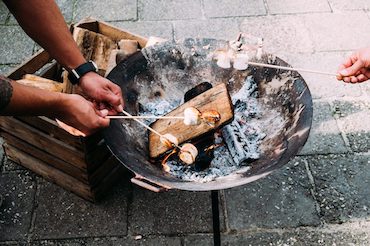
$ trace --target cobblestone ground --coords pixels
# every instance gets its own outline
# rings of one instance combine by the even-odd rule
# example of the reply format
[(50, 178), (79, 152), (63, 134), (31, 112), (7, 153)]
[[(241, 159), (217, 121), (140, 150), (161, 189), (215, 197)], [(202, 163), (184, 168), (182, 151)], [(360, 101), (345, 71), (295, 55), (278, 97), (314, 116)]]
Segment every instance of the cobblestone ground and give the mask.
[[(370, 160), (369, 156), (370, 136), (370, 82), (359, 85), (343, 84), (330, 77), (302, 73), (311, 91), (314, 101), (314, 116), (311, 134), (307, 143), (301, 153), (287, 165), (266, 178), (244, 186), (220, 192), (222, 245), (370, 245)], [(209, 37), (227, 39), (234, 38), (240, 30), (264, 38), (266, 50), (277, 55), (295, 67), (334, 71), (345, 56), (355, 49), (370, 45), (370, 0), (232, 0), (113, 0), (109, 1), (87, 0), (57, 0), (68, 23), (73, 22), (87, 16), (92, 16), (139, 34), (174, 39), (186, 37)], [(99, 204), (91, 204), (63, 190), (7, 160), (1, 151), (0, 193), (5, 198), (0, 211), (0, 244), (13, 245), (212, 245), (212, 220), (210, 192), (197, 193), (176, 191), (160, 194), (155, 194), (132, 185), (127, 181), (122, 181)], [(0, 1), (0, 72), (4, 74), (38, 49), (37, 45), (24, 34), (4, 5)]]

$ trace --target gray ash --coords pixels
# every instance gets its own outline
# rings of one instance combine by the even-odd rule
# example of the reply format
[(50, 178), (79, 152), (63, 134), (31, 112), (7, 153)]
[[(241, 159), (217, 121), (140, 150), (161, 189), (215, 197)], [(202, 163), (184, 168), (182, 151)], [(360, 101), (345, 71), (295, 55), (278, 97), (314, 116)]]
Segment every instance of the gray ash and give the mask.
[[(259, 158), (261, 152), (259, 146), (266, 135), (259, 126), (260, 122), (258, 120), (262, 116), (261, 106), (258, 100), (258, 94), (257, 85), (252, 76), (248, 76), (245, 80), (244, 84), (240, 90), (231, 98), (234, 106), (234, 121), (221, 129), (221, 134), (215, 134), (215, 144), (220, 145), (213, 152), (213, 158), (209, 167), (204, 170), (198, 170), (197, 165), (189, 166), (184, 165), (175, 158), (171, 159), (166, 163), (170, 169), (169, 173), (179, 178), (187, 181), (204, 182), (208, 182), (220, 177), (228, 175), (236, 171), (242, 167), (248, 166), (250, 162)], [(158, 115), (168, 113), (171, 109), (171, 104), (166, 101), (156, 101), (146, 105), (145, 114), (154, 114)]]

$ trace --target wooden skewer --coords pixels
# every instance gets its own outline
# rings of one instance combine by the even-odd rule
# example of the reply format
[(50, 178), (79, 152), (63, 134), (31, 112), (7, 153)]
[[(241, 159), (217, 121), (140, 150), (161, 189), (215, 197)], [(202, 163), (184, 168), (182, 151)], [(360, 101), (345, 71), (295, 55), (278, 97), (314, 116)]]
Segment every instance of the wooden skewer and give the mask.
[(286, 67), (282, 66), (275, 65), (269, 64), (260, 63), (252, 62), (249, 61), (248, 64), (253, 65), (251, 66), (265, 67), (279, 69), (293, 71), (297, 71), (319, 74), (334, 76), (338, 76), (338, 74), (326, 72), (312, 70), (299, 68)]
[(117, 115), (119, 116), (106, 116), (106, 118), (111, 119), (184, 119), (184, 117), (182, 116), (156, 116), (152, 115), (144, 116), (131, 116), (133, 117), (127, 116), (121, 116)]
[[(123, 111), (121, 112), (130, 118), (134, 120), (144, 127), (148, 129), (150, 131), (162, 138), (164, 138), (168, 140), (170, 140), (165, 137), (165, 136), (161, 134), (157, 131), (152, 128), (139, 120), (132, 115), (127, 112), (125, 110), (121, 110)], [(180, 146), (179, 146), (174, 143), (172, 143), (174, 146), (180, 149)]]

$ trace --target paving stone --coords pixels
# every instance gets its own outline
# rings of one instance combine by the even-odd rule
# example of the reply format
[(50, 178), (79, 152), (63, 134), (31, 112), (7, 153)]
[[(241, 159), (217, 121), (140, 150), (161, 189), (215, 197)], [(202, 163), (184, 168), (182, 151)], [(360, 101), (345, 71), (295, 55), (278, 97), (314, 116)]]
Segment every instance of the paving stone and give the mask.
[(325, 12), (331, 12), (331, 9), (327, 1), (315, 0), (303, 0), (299, 1), (289, 0), (266, 0), (270, 15), (271, 14), (289, 14), (302, 13)]
[(5, 242), (0, 242), (0, 245), (15, 246), (28, 246), (28, 245), (27, 241), (7, 241)]
[[(71, 23), (73, 20), (73, 1), (67, 0), (56, 0), (56, 2), (64, 18), (67, 23)], [(9, 17), (6, 23), (8, 25), (18, 25), (18, 23), (14, 16), (10, 13), (9, 12)]]
[(370, 241), (370, 234), (366, 232), (361, 233), (353, 232), (338, 232), (326, 233), (319, 230), (315, 231), (301, 230), (296, 231), (288, 232), (281, 233), (273, 232), (262, 233), (264, 232), (251, 233), (247, 233), (238, 235), (225, 236), (222, 244), (226, 246), (231, 245), (261, 245), (282, 246), (305, 245), (351, 245), (367, 245)]
[(13, 65), (0, 65), (0, 73), (1, 75), (5, 75), (17, 66), (16, 64), (11, 64)]
[(370, 8), (370, 3), (369, 1), (359, 0), (354, 0), (350, 1), (346, 0), (328, 0), (334, 12), (335, 11), (339, 11), (358, 10), (369, 10)]
[(95, 1), (87, 0), (77, 0), (76, 7), (77, 5), (76, 14), (74, 21), (76, 22), (82, 19), (90, 16), (97, 19), (105, 21), (116, 21), (133, 20), (137, 20), (137, 1), (127, 0), (113, 0), (108, 2), (104, 1), (94, 0)]
[(204, 0), (204, 9), (206, 17), (229, 17), (246, 16), (250, 16), (265, 15), (266, 11), (265, 6), (263, 0), (250, 0), (252, 1), (235, 0), (231, 2), (227, 0)]
[[(241, 245), (246, 246), (259, 245), (282, 246), (305, 245), (367, 245), (370, 241), (370, 233), (366, 232), (349, 231), (336, 231), (330, 232), (326, 231), (322, 231), (322, 229), (314, 230), (304, 230), (294, 230), (286, 232), (258, 232), (252, 231), (240, 233), (236, 235), (225, 234), (221, 235), (222, 245), (228, 246), (231, 245)], [(190, 246), (194, 245), (201, 246), (213, 246), (213, 237), (210, 235), (191, 235), (184, 238), (184, 246)]]
[[(325, 99), (343, 97), (345, 96), (350, 97), (360, 97), (363, 93), (363, 89), (357, 84), (350, 84), (339, 81), (333, 76), (314, 74), (312, 73), (300, 72), (308, 86), (314, 99)], [(348, 52), (318, 52), (320, 53), (306, 54), (308, 53), (298, 54), (285, 54), (283, 55), (286, 61), (293, 67), (310, 69), (325, 72), (336, 73), (339, 66), (349, 54)]]
[(189, 19), (199, 19), (202, 17), (201, 4), (201, 0), (143, 0), (139, 0), (138, 6), (139, 20), (166, 20)]
[(5, 24), (5, 22), (9, 14), (9, 12), (6, 6), (3, 2), (4, 1), (0, 1), (0, 24)]
[(313, 119), (312, 125), (309, 137), (305, 145), (300, 154), (304, 155), (309, 154), (319, 154), (340, 153), (344, 153), (348, 152), (343, 139), (342, 138), (332, 111), (329, 104), (325, 102), (315, 102), (314, 100)]
[(315, 183), (315, 196), (319, 204), (321, 210), (320, 214), (325, 222), (332, 223), (342, 223), (351, 220), (357, 221), (362, 219), (367, 220), (370, 215), (370, 199), (369, 201), (370, 191), (368, 188), (370, 184), (370, 166), (369, 155), (329, 155), (325, 156), (318, 156), (307, 158)]
[(291, 15), (287, 16), (273, 16), (253, 17), (249, 17), (242, 20), (240, 27), (242, 32), (258, 37), (264, 38), (264, 49), (268, 52), (275, 54), (279, 56), (285, 53), (292, 53), (305, 52), (309, 53), (313, 51), (313, 44), (309, 34), (309, 32), (304, 23), (301, 16), (296, 16)]
[(31, 215), (33, 207), (35, 190), (35, 183), (33, 177), (28, 173), (11, 173), (7, 174), (0, 174), (0, 194), (3, 198), (3, 202), (0, 206), (0, 241), (21, 240), (26, 238), (31, 222)]
[(111, 24), (116, 27), (120, 28), (145, 37), (154, 36), (160, 37), (165, 39), (172, 40), (173, 38), (173, 29), (172, 24), (171, 22), (159, 21), (138, 21), (136, 22), (112, 22)]
[(32, 51), (34, 43), (23, 31), (20, 27), (16, 26), (0, 26), (0, 41), (2, 45), (0, 47), (0, 60), (2, 64), (19, 63), (26, 58), (32, 55)]
[(194, 38), (198, 37), (199, 38), (211, 38), (227, 40), (235, 39), (239, 32), (238, 21), (235, 19), (226, 18), (224, 19), (218, 19), (195, 21), (178, 21), (174, 22), (174, 27), (175, 39), (190, 38), (188, 37)]
[[(184, 246), (194, 246), (192, 245), (201, 246), (213, 246), (214, 244), (213, 234), (197, 234), (195, 235), (189, 235), (185, 236), (184, 241)], [(221, 239), (223, 242), (223, 238), (226, 236), (222, 234), (221, 235)], [(222, 245), (224, 245), (223, 243)]]
[(73, 19), (73, 9), (74, 1), (66, 0), (56, 0), (56, 2), (61, 11), (64, 18), (67, 23), (71, 23)]
[(211, 196), (210, 192), (197, 192), (171, 191), (164, 193), (155, 193), (142, 189), (134, 188), (133, 201), (129, 210), (129, 232), (134, 235), (163, 234), (169, 235), (178, 234), (195, 233), (208, 232), (212, 231), (212, 221), (211, 200)]
[(54, 245), (73, 246), (85, 245), (94, 246), (106, 245), (113, 246), (129, 246), (133, 245), (142, 246), (155, 246), (159, 245), (168, 246), (181, 246), (181, 239), (178, 237), (151, 236), (153, 237), (144, 237), (135, 240), (135, 237), (116, 237), (94, 238), (83, 238), (79, 239), (59, 240), (44, 240), (36, 241), (32, 242), (31, 246), (50, 246)]
[[(316, 51), (327, 51), (350, 50), (354, 50), (364, 46), (369, 46), (370, 32), (363, 32), (363, 26), (370, 26), (370, 20), (364, 11), (351, 11), (351, 12), (333, 13), (312, 14), (303, 16), (305, 23), (310, 32), (314, 45)], [(352, 34), (361, 33), (360, 37)]]
[(4, 139), (0, 137), (0, 174), (3, 166), (4, 158), (4, 150), (2, 146), (3, 146), (4, 140)]
[(2, 170), (4, 173), (18, 171), (25, 171), (26, 169), (22, 166), (21, 165), (10, 160), (5, 156), (4, 155)]
[(229, 223), (230, 230), (244, 230), (252, 228), (287, 228), (303, 226), (317, 226), (320, 222), (315, 206), (315, 202), (310, 193), (310, 185), (302, 158), (297, 157), (284, 167), (276, 171), (265, 178), (251, 183), (244, 186), (225, 191), (225, 197), (227, 216)]
[(127, 233), (127, 204), (128, 186), (127, 182), (123, 182), (115, 186), (104, 198), (101, 202), (94, 204), (84, 200), (69, 192), (51, 183), (44, 181), (40, 181), (40, 194), (37, 200), (38, 205), (35, 211), (36, 215), (34, 233), (34, 239), (50, 239), (84, 237), (119, 235), (125, 236)]
[(358, 152), (366, 152), (370, 150), (370, 125), (366, 123), (370, 121), (370, 104), (368, 103), (357, 101), (334, 101), (334, 107), (336, 112), (339, 117), (339, 122), (349, 141), (350, 146), (353, 151)]
[(364, 93), (365, 96), (370, 96), (370, 83), (369, 83), (370, 81), (368, 80), (358, 85), (357, 83), (356, 85), (360, 86), (360, 87)]

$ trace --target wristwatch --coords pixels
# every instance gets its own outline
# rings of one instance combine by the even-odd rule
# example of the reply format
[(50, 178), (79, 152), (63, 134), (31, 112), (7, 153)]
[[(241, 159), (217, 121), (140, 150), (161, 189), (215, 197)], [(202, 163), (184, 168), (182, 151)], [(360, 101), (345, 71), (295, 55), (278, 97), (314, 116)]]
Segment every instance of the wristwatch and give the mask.
[(98, 68), (94, 61), (89, 61), (81, 65), (76, 68), (71, 70), (69, 73), (68, 78), (71, 82), (74, 85), (79, 83), (80, 78), (84, 75), (89, 72), (98, 72)]

